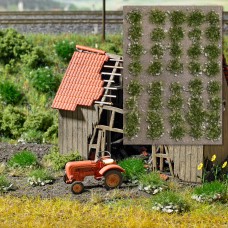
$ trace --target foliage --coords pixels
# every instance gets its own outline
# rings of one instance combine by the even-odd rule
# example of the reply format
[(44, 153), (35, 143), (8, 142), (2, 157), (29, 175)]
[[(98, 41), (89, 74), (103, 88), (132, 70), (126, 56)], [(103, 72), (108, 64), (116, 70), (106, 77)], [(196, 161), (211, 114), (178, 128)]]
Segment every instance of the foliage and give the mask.
[(194, 10), (191, 12), (190, 13), (187, 18), (188, 25), (192, 27), (200, 26), (205, 20), (205, 16), (202, 11), (197, 9), (198, 10)]
[(142, 159), (134, 158), (129, 158), (122, 160), (118, 162), (118, 165), (125, 169), (125, 173), (123, 173), (123, 174), (126, 179), (127, 180), (134, 181), (132, 180), (137, 180), (139, 179), (141, 175), (145, 174), (145, 172), (144, 163)]
[(205, 32), (205, 35), (208, 40), (212, 42), (216, 42), (219, 41), (220, 37), (221, 39), (220, 32), (220, 28), (216, 26), (211, 26), (207, 28)]
[(190, 80), (189, 83), (188, 87), (190, 92), (193, 97), (198, 96), (202, 93), (203, 89), (203, 83), (201, 79), (195, 78), (197, 79)]
[(136, 25), (130, 27), (128, 31), (128, 38), (133, 41), (136, 42), (140, 41), (139, 40), (142, 36), (142, 26), (140, 24), (136, 24)]
[(9, 105), (3, 110), (2, 117), (1, 130), (3, 134), (3, 136), (11, 138), (16, 138), (20, 136), (22, 132), (23, 129), (22, 128), (25, 121), (25, 116), (24, 112), (20, 109), (16, 107), (13, 107)]
[(221, 89), (221, 84), (217, 81), (209, 81), (207, 87), (207, 92), (211, 95), (215, 95), (219, 93)]
[(149, 104), (149, 108), (150, 110), (154, 109), (155, 110), (159, 110), (162, 106), (162, 96), (161, 98), (163, 87), (162, 82), (158, 81), (156, 81), (154, 82), (149, 84), (148, 91), (148, 92), (150, 95)]
[(131, 138), (131, 137), (136, 136), (139, 130), (139, 122), (140, 120), (138, 111), (133, 110), (133, 111), (126, 113), (126, 120), (125, 127), (124, 131), (127, 136)]
[(195, 76), (197, 76), (201, 74), (202, 74), (202, 67), (200, 63), (196, 61), (194, 61), (194, 60), (190, 62), (188, 66), (188, 69), (191, 74)]
[(43, 133), (44, 132), (33, 129), (28, 129), (27, 131), (23, 132), (23, 134), (21, 136), (20, 140), (30, 143), (42, 143), (43, 141)]
[(192, 59), (196, 59), (197, 58), (202, 54), (202, 50), (201, 46), (197, 43), (193, 44), (192, 47), (191, 45), (187, 51), (188, 56)]
[(13, 155), (9, 160), (7, 164), (11, 167), (19, 167), (24, 168), (32, 166), (37, 166), (38, 162), (37, 157), (33, 152), (25, 150), (18, 152)]
[(52, 61), (47, 57), (47, 55), (41, 47), (34, 47), (30, 53), (23, 56), (22, 59), (26, 67), (33, 69), (36, 69), (40, 67), (43, 67), (52, 65)]
[(155, 28), (151, 33), (151, 40), (155, 42), (161, 42), (165, 37), (165, 31), (161, 28)]
[(60, 83), (60, 79), (59, 76), (54, 75), (52, 69), (51, 69), (47, 67), (43, 68), (39, 68), (30, 72), (29, 79), (32, 86), (39, 92), (51, 94), (54, 94), (57, 90)]
[(76, 43), (74, 41), (70, 41), (66, 39), (67, 40), (64, 40), (60, 41), (55, 44), (55, 52), (57, 53), (58, 57), (62, 59), (63, 61), (68, 62), (69, 62), (75, 50)]
[(165, 23), (166, 17), (166, 12), (156, 9), (153, 10), (152, 9), (149, 15), (149, 21), (153, 24), (159, 25), (163, 25)]
[(29, 174), (28, 181), (30, 185), (35, 186), (39, 186), (37, 185), (43, 186), (47, 184), (49, 184), (53, 183), (54, 179), (54, 178), (47, 170), (43, 169), (35, 169), (37, 170), (32, 170)]
[(11, 28), (9, 29), (8, 29), (0, 31), (0, 62), (4, 64), (7, 64), (11, 61), (9, 60), (15, 59), (16, 61), (20, 60), (22, 55), (29, 53), (31, 49), (31, 46), (26, 39), (25, 36), (19, 33), (15, 30)]
[(129, 73), (134, 76), (138, 76), (140, 74), (142, 70), (142, 66), (140, 62), (141, 61), (136, 60), (134, 61), (132, 61), (128, 66)]
[(56, 171), (60, 170), (65, 168), (65, 164), (70, 161), (77, 161), (82, 160), (82, 158), (79, 154), (78, 152), (72, 152), (68, 154), (60, 154), (59, 151), (58, 147), (54, 146), (53, 146), (50, 151), (49, 154), (45, 155), (44, 154), (43, 161), (47, 166), (51, 166), (52, 169)]
[(170, 55), (175, 58), (176, 58), (182, 55), (183, 54), (183, 50), (180, 44), (176, 43), (172, 43), (170, 47)]
[(200, 202), (204, 202), (204, 201), (208, 202), (217, 201), (223, 201), (227, 199), (227, 191), (228, 191), (227, 187), (228, 186), (223, 183), (218, 181), (212, 181), (214, 182), (206, 183), (205, 183), (201, 186), (194, 188), (192, 198)]
[(11, 184), (9, 180), (3, 175), (0, 174), (0, 193), (3, 192), (7, 191), (7, 190)]
[(213, 77), (217, 75), (220, 71), (220, 68), (218, 63), (214, 61), (210, 61), (206, 63), (205, 62), (204, 70), (203, 70), (208, 77)]
[(132, 110), (137, 107), (137, 104), (136, 97), (129, 97), (126, 101), (126, 107), (128, 110)]
[(155, 172), (151, 172), (147, 174), (145, 174), (140, 176), (139, 181), (139, 189), (142, 190), (146, 191), (148, 193), (156, 194), (166, 188), (167, 188), (167, 183), (163, 180), (161, 178), (159, 173)]
[(155, 61), (151, 63), (148, 68), (148, 73), (153, 76), (159, 76), (161, 73), (163, 69), (162, 67), (162, 63), (158, 61)]
[(220, 50), (215, 44), (210, 44), (206, 46), (205, 45), (204, 52), (206, 57), (207, 55), (207, 57), (209, 60), (213, 60), (219, 57), (221, 51)]
[(157, 44), (156, 42), (156, 44), (152, 46), (151, 51), (152, 56), (156, 59), (161, 59), (163, 57), (164, 53), (164, 49), (162, 45), (161, 44)]
[(22, 99), (22, 95), (18, 87), (14, 84), (9, 81), (4, 81), (0, 82), (0, 100), (1, 100), (6, 104), (10, 104), (14, 105), (18, 104), (21, 100)]
[(217, 25), (219, 22), (219, 14), (218, 14), (213, 10), (209, 12), (208, 12), (206, 16), (206, 21), (209, 22), (210, 25)]
[(175, 95), (174, 95), (170, 97), (168, 101), (168, 105), (169, 109), (173, 111), (176, 110), (181, 110), (181, 109), (183, 106), (183, 98), (179, 96)]
[(186, 20), (186, 16), (184, 12), (177, 10), (172, 12), (171, 12), (169, 16), (170, 16), (170, 20), (174, 27), (175, 26), (182, 25), (185, 21)]
[(202, 33), (201, 29), (197, 28), (193, 28), (193, 29), (189, 31), (188, 35), (189, 39), (193, 41), (194, 43), (199, 41), (202, 37), (201, 38)]
[(127, 90), (130, 95), (138, 97), (140, 95), (143, 88), (141, 84), (136, 80), (132, 80), (129, 84), (127, 88)]
[(139, 59), (140, 56), (143, 52), (143, 46), (141, 44), (135, 43), (130, 43), (132, 44), (128, 47), (127, 54), (129, 54), (131, 58)]
[(133, 10), (127, 14), (127, 21), (131, 24), (138, 24), (141, 20), (142, 19), (142, 15), (140, 11), (136, 10)]
[(183, 73), (183, 63), (181, 63), (177, 58), (175, 59), (170, 60), (167, 67), (167, 71), (169, 71), (174, 74), (176, 75), (182, 73)]
[(180, 42), (184, 37), (184, 32), (182, 27), (171, 27), (169, 30), (168, 34), (171, 41), (174, 42)]
[(50, 143), (54, 141), (55, 143), (58, 138), (58, 124), (56, 123), (54, 124), (48, 128), (46, 132), (43, 135), (43, 137), (44, 141)]
[(190, 207), (186, 201), (186, 200), (182, 198), (179, 194), (171, 191), (165, 191), (158, 194), (151, 199), (152, 205), (152, 209), (168, 213), (180, 213), (188, 211)]

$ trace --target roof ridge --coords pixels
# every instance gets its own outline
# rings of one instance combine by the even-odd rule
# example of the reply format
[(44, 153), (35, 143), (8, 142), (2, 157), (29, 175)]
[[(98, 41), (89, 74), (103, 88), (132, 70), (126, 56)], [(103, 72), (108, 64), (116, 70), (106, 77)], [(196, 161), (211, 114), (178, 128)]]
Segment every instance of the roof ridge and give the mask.
[(107, 53), (105, 51), (94, 48), (93, 48), (86, 46), (80, 45), (76, 45), (76, 48), (79, 50), (91, 52), (96, 53), (101, 55), (105, 55)]

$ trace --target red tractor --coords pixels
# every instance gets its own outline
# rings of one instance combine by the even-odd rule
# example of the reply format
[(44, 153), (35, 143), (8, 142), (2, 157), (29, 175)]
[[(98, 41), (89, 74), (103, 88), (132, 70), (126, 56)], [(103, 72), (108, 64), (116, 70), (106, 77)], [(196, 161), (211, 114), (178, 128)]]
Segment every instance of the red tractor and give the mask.
[[(97, 180), (101, 180), (104, 176), (104, 185), (106, 189), (112, 189), (118, 187), (122, 184), (122, 172), (126, 171), (118, 165), (116, 163), (111, 157), (111, 154), (107, 151), (100, 151), (97, 157), (98, 158), (93, 161), (89, 160), (83, 161), (78, 161), (68, 162), (65, 167), (65, 169), (64, 182), (68, 184), (72, 184), (71, 189), (71, 191), (75, 194), (79, 194), (84, 190), (84, 186), (82, 182), (86, 176), (93, 176)], [(109, 155), (104, 156), (106, 152)]]

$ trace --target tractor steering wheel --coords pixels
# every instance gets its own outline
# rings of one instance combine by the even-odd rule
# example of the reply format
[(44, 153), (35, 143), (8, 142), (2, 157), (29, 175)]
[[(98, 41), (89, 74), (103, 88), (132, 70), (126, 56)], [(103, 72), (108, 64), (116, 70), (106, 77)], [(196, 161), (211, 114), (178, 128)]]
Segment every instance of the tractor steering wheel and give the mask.
[[(95, 160), (99, 160), (103, 157), (106, 157), (111, 158), (111, 153), (108, 151), (99, 151), (97, 154), (96, 158), (98, 158)], [(109, 155), (107, 156), (104, 155), (104, 156), (101, 155), (107, 153)]]

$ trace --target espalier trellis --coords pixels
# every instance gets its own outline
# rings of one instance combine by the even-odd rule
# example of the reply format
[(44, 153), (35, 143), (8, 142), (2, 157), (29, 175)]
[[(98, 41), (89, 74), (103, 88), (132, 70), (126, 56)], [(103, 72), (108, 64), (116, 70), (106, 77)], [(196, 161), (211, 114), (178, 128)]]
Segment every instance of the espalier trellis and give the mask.
[(124, 6), (124, 107), (125, 111), (124, 122), (124, 143), (127, 144), (205, 144), (222, 144), (222, 72), (221, 68), (222, 44), (222, 7), (218, 6)]

